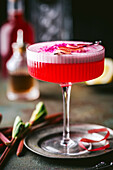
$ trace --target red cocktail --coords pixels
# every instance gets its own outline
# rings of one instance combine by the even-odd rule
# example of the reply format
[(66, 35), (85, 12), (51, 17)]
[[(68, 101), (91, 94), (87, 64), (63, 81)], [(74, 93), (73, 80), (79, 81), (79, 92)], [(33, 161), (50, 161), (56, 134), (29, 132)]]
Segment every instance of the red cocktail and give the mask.
[[(57, 83), (61, 85), (63, 94), (63, 109), (64, 115), (63, 138), (59, 137), (52, 138), (52, 140), (48, 139), (51, 142), (45, 141), (43, 147), (46, 151), (51, 152), (53, 152), (57, 154), (77, 155), (86, 153), (86, 151), (81, 151), (78, 149), (76, 149), (78, 145), (77, 144), (76, 140), (70, 139), (69, 124), (69, 106), (70, 98), (71, 86), (73, 83), (80, 82), (93, 79), (99, 76), (103, 73), (104, 67), (104, 59), (105, 51), (104, 47), (97, 43), (94, 44), (89, 42), (73, 41), (56, 41), (52, 42), (47, 42), (39, 43), (29, 46), (27, 50), (27, 61), (29, 74), (33, 77), (37, 79), (54, 83)], [(67, 147), (68, 148), (68, 152), (63, 148)], [(90, 148), (90, 145), (86, 146)], [(55, 143), (55, 145), (52, 144)]]

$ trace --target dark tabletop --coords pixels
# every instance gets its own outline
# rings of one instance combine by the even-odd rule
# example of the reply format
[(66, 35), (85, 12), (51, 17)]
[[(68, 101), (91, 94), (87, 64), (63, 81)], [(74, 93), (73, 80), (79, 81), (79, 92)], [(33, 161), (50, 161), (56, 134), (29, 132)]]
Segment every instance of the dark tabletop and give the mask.
[[(113, 129), (113, 83), (99, 86), (87, 86), (83, 83), (82, 83), (72, 85), (71, 98), (70, 121), (73, 124), (77, 122), (84, 123), (96, 124), (106, 126)], [(62, 98), (61, 89), (59, 85), (50, 83), (39, 82), (40, 98), (34, 101), (9, 101), (6, 96), (6, 92), (7, 80), (0, 79), (0, 112), (2, 113), (3, 117), (0, 127), (12, 126), (15, 118), (18, 114), (24, 122), (28, 121), (35, 106), (39, 101), (43, 101), (45, 104), (49, 115), (50, 114), (58, 112), (62, 112)], [(60, 159), (52, 159), (43, 157), (31, 152), (28, 149), (24, 148), (24, 153), (22, 157), (16, 157), (15, 150), (5, 164), (4, 168), (5, 170), (22, 169), (31, 169), (36, 170), (34, 169), (43, 170), (58, 170), (56, 169), (62, 170), (67, 169), (65, 170), (77, 169), (77, 170), (92, 166), (100, 162), (100, 161), (104, 161), (108, 163), (113, 160), (113, 155), (112, 151), (104, 155), (98, 156), (92, 158), (76, 159), (72, 160)]]

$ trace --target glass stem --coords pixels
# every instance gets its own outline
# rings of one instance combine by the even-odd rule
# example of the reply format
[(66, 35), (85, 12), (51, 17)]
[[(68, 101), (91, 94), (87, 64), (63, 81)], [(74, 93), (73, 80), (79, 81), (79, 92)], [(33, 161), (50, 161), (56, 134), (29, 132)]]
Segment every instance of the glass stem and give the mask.
[(65, 145), (64, 146), (68, 145), (68, 144), (70, 141), (70, 137), (69, 122), (69, 115), (70, 101), (71, 86), (72, 85), (67, 86), (60, 86), (62, 87), (63, 101), (63, 116), (64, 114), (63, 121), (63, 138), (61, 142), (61, 145)]

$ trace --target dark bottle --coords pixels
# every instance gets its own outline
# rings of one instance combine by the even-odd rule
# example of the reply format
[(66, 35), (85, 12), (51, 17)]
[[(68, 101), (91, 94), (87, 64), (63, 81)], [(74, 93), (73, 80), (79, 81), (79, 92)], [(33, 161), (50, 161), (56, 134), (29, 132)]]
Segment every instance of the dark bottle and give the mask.
[(38, 98), (39, 97), (38, 82), (28, 74), (27, 68), (26, 51), (26, 47), (24, 43), (23, 42), (23, 32), (20, 28), (17, 32), (17, 42), (13, 43), (12, 46), (13, 50), (13, 54), (6, 64), (6, 65), (8, 72), (9, 76), (7, 77), (9, 78), (7, 90), (7, 95), (8, 99), (13, 101), (14, 100), (21, 99), (30, 100), (34, 100)]
[(8, 18), (7, 22), (4, 23), (1, 28), (1, 36), (0, 40), (1, 48), (1, 58), (2, 66), (1, 64), (2, 72), (3, 77), (6, 77), (7, 75), (6, 62), (8, 61), (12, 54), (12, 46), (11, 48), (12, 43), (16, 41), (17, 34), (17, 30), (20, 29), (24, 30), (23, 31), (24, 37), (24, 42), (30, 44), (34, 43), (34, 31), (31, 25), (26, 21), (25, 20), (23, 14), (23, 0), (8, 0), (7, 4), (8, 14)]

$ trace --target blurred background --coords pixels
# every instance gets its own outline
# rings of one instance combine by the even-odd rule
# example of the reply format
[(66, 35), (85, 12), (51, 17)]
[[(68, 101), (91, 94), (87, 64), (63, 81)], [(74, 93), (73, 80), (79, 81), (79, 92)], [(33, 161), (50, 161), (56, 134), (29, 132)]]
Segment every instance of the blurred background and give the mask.
[[(102, 41), (106, 48), (106, 54), (107, 56), (111, 56), (113, 59), (113, 47), (112, 49), (113, 43), (113, 18), (112, 5), (110, 0), (104, 2), (102, 1), (96, 1), (92, 2), (88, 0), (87, 1), (65, 0), (23, 0), (25, 10), (24, 11), (24, 16), (26, 20), (30, 22), (33, 26), (35, 31), (35, 40), (36, 42), (41, 41), (64, 39), (84, 40), (91, 41), (98, 40), (102, 40)], [(7, 19), (8, 15), (7, 10), (7, 1), (9, 0), (0, 0), (0, 28)]]
[[(87, 1), (65, 0), (23, 0), (23, 11), (24, 19), (31, 24), (34, 31), (34, 39), (29, 43), (37, 42), (55, 40), (79, 40), (90, 41), (101, 40), (106, 49), (106, 57), (108, 57), (113, 58), (113, 17), (112, 6), (111, 1), (96, 1), (92, 2), (88, 0)], [(8, 6), (8, 1), (12, 2), (15, 1), (19, 1), (17, 0), (0, 0), (0, 28), (2, 29), (3, 25), (6, 21), (8, 18), (9, 12), (11, 7)], [(6, 45), (4, 44), (2, 39), (6, 39), (1, 34), (5, 34), (4, 29), (2, 30), (0, 37), (1, 37), (0, 46), (6, 46), (2, 48), (6, 48), (7, 48), (8, 44), (10, 44), (16, 41), (16, 37), (10, 42)], [(4, 57), (1, 53), (0, 63), (2, 63), (2, 59), (7, 56)], [(29, 34), (26, 29), (26, 31), (25, 31), (28, 37), (31, 35)], [(7, 36), (12, 36), (12, 34), (11, 34)], [(11, 52), (9, 55), (11, 56)]]

